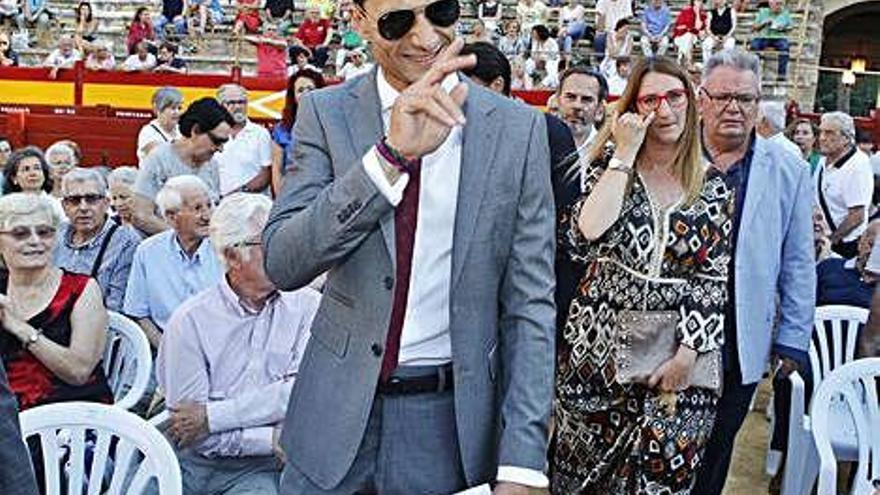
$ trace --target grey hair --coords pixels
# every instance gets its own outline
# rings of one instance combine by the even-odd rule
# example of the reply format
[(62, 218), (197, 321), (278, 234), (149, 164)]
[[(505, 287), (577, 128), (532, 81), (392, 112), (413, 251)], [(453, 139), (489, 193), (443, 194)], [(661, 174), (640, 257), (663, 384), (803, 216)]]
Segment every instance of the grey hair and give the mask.
[(116, 184), (117, 183), (129, 186), (133, 186), (136, 181), (138, 173), (138, 169), (131, 166), (124, 166), (113, 169), (107, 177), (107, 181), (108, 185)]
[(716, 52), (705, 62), (702, 76), (702, 80), (706, 81), (713, 70), (719, 67), (726, 66), (731, 67), (740, 71), (747, 71), (751, 72), (755, 75), (759, 93), (761, 88), (762, 74), (762, 68), (760, 60), (755, 54), (747, 52), (738, 48), (726, 49)]
[(228, 83), (222, 85), (217, 89), (216, 98), (220, 103), (224, 102), (223, 96), (226, 91), (231, 90), (236, 90), (241, 91), (243, 95), (247, 98), (248, 94), (246, 89), (238, 84), (232, 83)]
[(98, 194), (105, 197), (107, 194), (107, 184), (102, 174), (94, 169), (77, 167), (73, 169), (63, 177), (61, 187), (62, 193), (66, 193), (71, 184), (78, 183), (83, 183), (94, 182), (98, 187)]
[(205, 182), (199, 177), (192, 175), (181, 175), (168, 179), (156, 196), (155, 202), (159, 209), (162, 216), (167, 217), (167, 212), (177, 211), (183, 206), (184, 200), (184, 194), (195, 189), (203, 192), (211, 198), (211, 191)]
[(765, 100), (760, 102), (759, 107), (760, 114), (775, 131), (781, 131), (785, 128), (786, 112), (783, 102), (779, 101), (769, 101)]
[(18, 192), (14, 193), (10, 193), (0, 197), (0, 229), (7, 230), (9, 229), (13, 220), (18, 217), (32, 215), (41, 215), (47, 218), (51, 227), (56, 228), (60, 225), (61, 219), (52, 200), (49, 196), (42, 194), (35, 194), (29, 193)]
[[(234, 193), (225, 197), (213, 213), (210, 224), (210, 238), (220, 260), (226, 268), (225, 251), (229, 248), (234, 248), (247, 241), (255, 238), (259, 238), (267, 220), (273, 203), (266, 195), (249, 193)], [(248, 252), (242, 249), (242, 254), (246, 257)]]
[(54, 154), (64, 154), (69, 158), (73, 166), (77, 166), (78, 162), (75, 150), (67, 143), (63, 141), (57, 141), (48, 147), (45, 153), (45, 156), (50, 167), (53, 165), (49, 161), (49, 157)]
[(827, 122), (836, 124), (839, 128), (841, 133), (842, 133), (852, 142), (855, 138), (855, 130), (854, 119), (847, 113), (840, 111), (832, 111), (821, 115), (821, 122)]
[(180, 90), (174, 87), (166, 86), (155, 91), (152, 97), (152, 106), (157, 112), (161, 112), (170, 107), (182, 105), (184, 98)]

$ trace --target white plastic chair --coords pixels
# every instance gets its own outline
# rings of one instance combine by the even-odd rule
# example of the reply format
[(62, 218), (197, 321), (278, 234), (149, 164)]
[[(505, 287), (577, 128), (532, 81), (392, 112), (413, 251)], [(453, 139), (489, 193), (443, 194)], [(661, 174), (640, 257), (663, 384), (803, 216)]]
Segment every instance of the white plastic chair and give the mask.
[(141, 400), (147, 389), (152, 367), (152, 359), (149, 342), (140, 327), (134, 322), (121, 314), (110, 311), (109, 316), (109, 325), (106, 344), (103, 359), (103, 366), (110, 387), (114, 395), (114, 402), (117, 407), (129, 410)]
[[(812, 390), (814, 398), (823, 381), (834, 370), (854, 359), (858, 337), (868, 318), (869, 311), (858, 307), (831, 305), (816, 308), (814, 327), (809, 354), (813, 382)], [(816, 450), (812, 439), (811, 418), (807, 413), (805, 403), (805, 385), (801, 375), (794, 371), (789, 377), (792, 387), (786, 456), (781, 493), (785, 495), (805, 495), (810, 493), (818, 472), (819, 464)], [(840, 408), (831, 413), (837, 418), (835, 450), (841, 457), (854, 459), (856, 440), (851, 420)]]
[(837, 485), (837, 462), (841, 459), (835, 457), (833, 431), (838, 428), (835, 405), (841, 405), (852, 421), (854, 425), (857, 442), (857, 457), (858, 465), (850, 495), (867, 495), (873, 493), (872, 481), (880, 477), (880, 416), (880, 404), (878, 404), (877, 381), (880, 376), (880, 358), (859, 359), (836, 369), (824, 380), (811, 404), (810, 412), (813, 422), (813, 435), (820, 463), (818, 494), (835, 494)]
[[(24, 411), (20, 416), (23, 438), (38, 436), (42, 451), (46, 495), (58, 495), (62, 493), (94, 495), (134, 495), (143, 493), (151, 479), (155, 479), (159, 495), (180, 495), (182, 491), (181, 474), (175, 452), (159, 431), (134, 414), (114, 406), (83, 402), (64, 402), (37, 407)], [(91, 470), (86, 473), (86, 431), (94, 432), (95, 440), (91, 456)], [(66, 449), (69, 453), (68, 465), (63, 471), (58, 460), (64, 457)], [(111, 458), (111, 442), (116, 439), (115, 452), (112, 456), (112, 476), (107, 472)], [(109, 479), (107, 491), (101, 490), (106, 475)], [(61, 490), (66, 478), (66, 491)]]

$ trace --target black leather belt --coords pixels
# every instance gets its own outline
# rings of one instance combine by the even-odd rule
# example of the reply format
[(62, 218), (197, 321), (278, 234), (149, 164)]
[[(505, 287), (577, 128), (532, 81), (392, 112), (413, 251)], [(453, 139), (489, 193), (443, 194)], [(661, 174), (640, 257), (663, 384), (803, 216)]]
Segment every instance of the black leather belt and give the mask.
[(434, 368), (435, 372), (418, 376), (406, 377), (396, 376), (392, 375), (386, 383), (380, 383), (377, 389), (379, 394), (392, 396), (399, 395), (409, 395), (427, 393), (438, 393), (453, 389), (454, 383), (452, 364), (447, 364)]

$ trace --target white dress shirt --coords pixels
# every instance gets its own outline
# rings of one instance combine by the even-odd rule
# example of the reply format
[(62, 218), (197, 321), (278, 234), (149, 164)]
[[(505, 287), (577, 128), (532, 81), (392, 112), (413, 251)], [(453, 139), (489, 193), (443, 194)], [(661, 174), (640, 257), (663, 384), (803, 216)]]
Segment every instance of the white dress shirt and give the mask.
[[(462, 126), (455, 126), (438, 149), (422, 158), (419, 203), (412, 262), (411, 280), (401, 337), (399, 360), (400, 365), (437, 365), (452, 361), (449, 327), (452, 248), (462, 153)], [(393, 186), (389, 184), (372, 148), (362, 159), (366, 173), (392, 205), (398, 206), (410, 176), (404, 173)], [(548, 487), (548, 480), (543, 473), (530, 469), (512, 466), (499, 466), (496, 479), (539, 488)], [(384, 128), (387, 133), (392, 106), (400, 94), (386, 81), (381, 66), (377, 71), (377, 83)], [(449, 93), (459, 81), (457, 74), (449, 74), (440, 85)]]

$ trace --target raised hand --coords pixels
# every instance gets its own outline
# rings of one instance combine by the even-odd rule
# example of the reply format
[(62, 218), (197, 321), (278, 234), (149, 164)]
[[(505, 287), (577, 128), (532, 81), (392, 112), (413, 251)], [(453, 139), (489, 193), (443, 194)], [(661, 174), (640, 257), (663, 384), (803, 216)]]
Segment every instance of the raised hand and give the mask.
[(387, 139), (388, 145), (409, 159), (417, 159), (434, 151), (443, 143), (453, 127), (466, 123), (462, 107), (467, 95), (467, 85), (461, 81), (449, 94), (441, 86), (442, 81), (451, 73), (476, 65), (476, 55), (458, 56), (464, 42), (460, 39), (456, 39), (441, 52), (435, 65), (425, 73), (423, 77), (402, 92), (392, 108)]
[(626, 163), (633, 164), (646, 136), (647, 130), (655, 118), (655, 111), (643, 117), (635, 113), (628, 112), (618, 116), (613, 114), (612, 134), (615, 145), (615, 156)]

